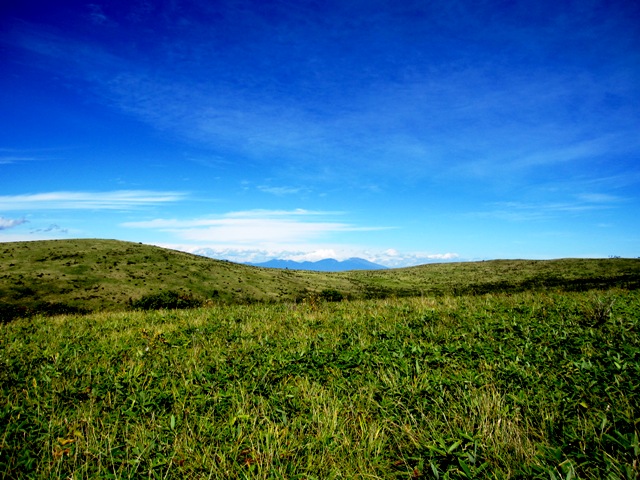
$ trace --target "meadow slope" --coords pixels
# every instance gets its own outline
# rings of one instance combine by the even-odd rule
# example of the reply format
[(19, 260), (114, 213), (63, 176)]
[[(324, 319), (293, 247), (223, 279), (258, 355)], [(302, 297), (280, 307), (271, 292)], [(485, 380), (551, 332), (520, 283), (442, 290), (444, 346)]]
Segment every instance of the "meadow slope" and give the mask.
[(7, 321), (14, 317), (37, 313), (66, 313), (129, 309), (133, 301), (165, 291), (177, 292), (202, 302), (237, 303), (297, 301), (318, 295), (325, 291), (338, 292), (340, 297), (355, 299), (399, 297), (405, 296), (500, 292), (555, 288), (578, 291), (607, 287), (638, 288), (640, 284), (640, 259), (571, 259), (540, 261), (518, 260), (433, 264), (401, 269), (331, 273), (260, 268), (212, 259), (148, 245), (112, 240), (82, 239), (5, 243), (0, 246), (0, 320)]
[(19, 319), (0, 326), (0, 478), (92, 478), (395, 479), (442, 478), (637, 479), (639, 474), (640, 362), (640, 297), (637, 291), (613, 290), (607, 291), (492, 294), (343, 301), (211, 306), (197, 309), (100, 313)]
[[(436, 264), (395, 270), (330, 273), (261, 269), (139, 244), (107, 240), (68, 240), (0, 245), (0, 426), (0, 478), (95, 478), (394, 479), (441, 478), (637, 479), (640, 474), (640, 261), (636, 259), (570, 259), (547, 261), (510, 260), (453, 264)], [(163, 292), (175, 292), (199, 308), (142, 310), (134, 306)]]

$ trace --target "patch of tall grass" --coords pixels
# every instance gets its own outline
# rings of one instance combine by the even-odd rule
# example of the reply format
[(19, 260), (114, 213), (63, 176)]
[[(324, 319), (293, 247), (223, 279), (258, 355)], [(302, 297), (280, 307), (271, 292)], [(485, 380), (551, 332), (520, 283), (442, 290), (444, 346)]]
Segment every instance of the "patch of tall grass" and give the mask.
[(15, 478), (469, 478), (637, 478), (639, 474), (640, 294), (636, 291), (612, 290), (575, 293), (520, 293), (351, 301), (209, 306), (195, 309), (121, 312), (25, 318), (0, 326), (0, 478)]

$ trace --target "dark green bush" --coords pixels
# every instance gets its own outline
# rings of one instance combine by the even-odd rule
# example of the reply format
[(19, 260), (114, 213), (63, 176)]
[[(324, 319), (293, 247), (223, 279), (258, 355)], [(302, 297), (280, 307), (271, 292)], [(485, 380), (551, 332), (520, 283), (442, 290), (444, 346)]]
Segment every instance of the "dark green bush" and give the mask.
[(38, 302), (26, 305), (22, 304), (0, 303), (0, 323), (7, 323), (18, 318), (27, 318), (39, 314), (50, 316), (68, 314), (81, 314), (88, 313), (87, 309), (59, 302), (38, 301)]
[(135, 309), (147, 310), (168, 309), (180, 309), (195, 308), (201, 306), (203, 301), (195, 297), (190, 293), (184, 293), (173, 291), (163, 291), (158, 293), (146, 295), (139, 299), (131, 302), (131, 307)]
[(0, 324), (9, 322), (17, 318), (24, 317), (28, 316), (29, 313), (27, 308), (25, 306), (6, 303), (0, 303)]
[(322, 300), (330, 302), (337, 302), (341, 301), (345, 298), (342, 293), (335, 289), (325, 289), (320, 292), (319, 296)]
[(33, 313), (37, 313), (50, 316), (56, 315), (71, 314), (81, 314), (88, 313), (87, 309), (67, 304), (60, 302), (56, 302), (40, 301), (35, 304), (33, 308)]

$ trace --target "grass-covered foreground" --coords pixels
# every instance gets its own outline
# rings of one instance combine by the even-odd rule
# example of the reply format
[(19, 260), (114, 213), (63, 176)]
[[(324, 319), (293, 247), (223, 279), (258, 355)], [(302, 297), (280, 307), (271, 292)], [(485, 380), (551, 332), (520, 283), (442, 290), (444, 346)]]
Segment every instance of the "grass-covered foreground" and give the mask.
[(640, 291), (611, 290), (574, 293), (519, 293), (294, 304), (222, 305), (184, 311), (120, 312), (20, 319), (0, 326), (0, 476), (4, 478), (346, 478), (639, 478), (640, 398)]

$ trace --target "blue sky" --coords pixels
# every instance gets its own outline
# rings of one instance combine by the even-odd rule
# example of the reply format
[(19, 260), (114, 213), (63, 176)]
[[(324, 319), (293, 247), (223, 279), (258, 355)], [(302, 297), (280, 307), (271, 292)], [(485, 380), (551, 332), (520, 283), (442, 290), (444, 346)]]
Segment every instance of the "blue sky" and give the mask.
[(112, 238), (160, 245), (238, 261), (263, 261), (273, 257), (300, 260), (358, 256), (393, 267), (443, 260), (640, 256), (640, 3), (633, 1), (399, 1), (139, 0), (99, 2), (9, 0), (0, 7), (0, 241), (70, 238)]

